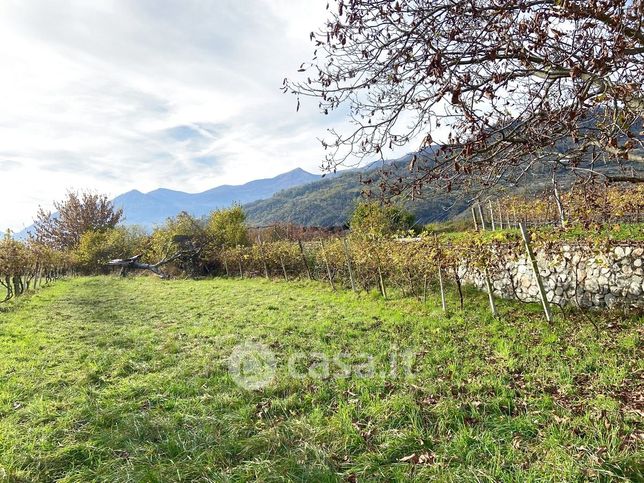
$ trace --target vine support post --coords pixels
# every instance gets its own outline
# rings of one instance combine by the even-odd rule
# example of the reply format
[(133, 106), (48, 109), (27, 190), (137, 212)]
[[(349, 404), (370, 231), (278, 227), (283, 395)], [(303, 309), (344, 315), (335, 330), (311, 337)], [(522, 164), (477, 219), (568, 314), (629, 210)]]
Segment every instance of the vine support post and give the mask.
[(343, 244), (345, 255), (347, 266), (351, 284), (352, 289), (355, 293), (357, 291), (351, 261), (349, 246), (346, 238), (343, 238)]
[(453, 268), (454, 276), (459, 296), (460, 304), (460, 309), (464, 311), (464, 298), (462, 288), (462, 282), (460, 276), (458, 272), (458, 267), (455, 265)]
[(500, 201), (497, 199), (496, 201), (499, 218), (499, 227), (502, 231), (503, 229), (503, 216)]
[(478, 231), (479, 230), (475, 209), (473, 204), (471, 207), (471, 210), (472, 214), (475, 230), (476, 231)]
[(377, 268), (378, 274), (380, 287), (382, 295), (384, 299), (387, 299), (387, 295), (381, 268), (379, 262)]
[(553, 193), (558, 212), (559, 223), (561, 227), (565, 226), (566, 220), (565, 209), (562, 201), (556, 176), (556, 169), (553, 169), (552, 174)]
[(496, 230), (494, 214), (492, 203), (493, 202), (489, 199), (488, 201), (490, 217), (491, 221), (491, 227), (492, 231), (495, 231)]
[(442, 310), (447, 313), (447, 308), (445, 295), (443, 279), (442, 274), (442, 267), (439, 265), (438, 273), (439, 279), (440, 292), (441, 296), (441, 300)]
[(513, 212), (515, 225), (518, 227), (519, 223), (519, 221), (517, 215), (516, 207), (513, 207)]
[(265, 277), (268, 281), (269, 275), (267, 266), (266, 259), (263, 247), (263, 244), (261, 240), (261, 236), (258, 235), (258, 243), (264, 271)]
[(535, 275), (544, 312), (547, 322), (552, 322), (552, 314), (546, 293), (538, 266), (531, 244), (530, 236), (525, 225), (522, 221), (519, 225), (522, 236), (525, 243), (526, 251), (528, 257)]
[(288, 281), (288, 277), (285, 265), (284, 260), (282, 255), (280, 255), (280, 262), (283, 272), (284, 277), (286, 281)]
[(298, 240), (298, 243), (302, 260), (306, 270), (308, 277), (309, 281), (313, 279), (304, 250), (304, 248), (301, 240)]
[(427, 292), (428, 280), (427, 275), (424, 275), (423, 280), (423, 293), (422, 297), (423, 303), (426, 303), (427, 299)]
[(481, 222), (481, 227), (482, 231), (485, 231), (486, 229), (485, 221), (484, 219), (483, 212), (480, 202), (477, 201), (477, 204), (479, 215)]
[(331, 271), (324, 244), (324, 242), (322, 239), (320, 240), (322, 249), (323, 256), (325, 263), (329, 282), (334, 292), (335, 291), (336, 291)]
[(494, 317), (498, 317), (498, 312), (496, 306), (493, 293), (493, 286), (490, 277), (488, 268), (486, 267), (484, 270), (485, 281), (488, 294), (489, 302), (491, 311)]

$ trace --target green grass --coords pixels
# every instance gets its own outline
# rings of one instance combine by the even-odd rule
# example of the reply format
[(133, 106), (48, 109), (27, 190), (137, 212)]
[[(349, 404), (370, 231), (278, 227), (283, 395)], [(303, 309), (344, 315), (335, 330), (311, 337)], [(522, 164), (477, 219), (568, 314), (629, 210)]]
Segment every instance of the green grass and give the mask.
[[(543, 322), (538, 307), (501, 302), (501, 320), (489, 316), (484, 294), (467, 293), (465, 312), (458, 311), (451, 296), (452, 316), (444, 317), (434, 296), (425, 305), (413, 299), (382, 300), (373, 294), (332, 293), (328, 287), (317, 283), (246, 280), (164, 281), (145, 277), (125, 279), (107, 277), (66, 280), (22, 300), (0, 313), (0, 478), (9, 481), (350, 481), (383, 480), (560, 481), (642, 479), (642, 318), (635, 315), (591, 314), (601, 333), (582, 315), (559, 318), (550, 326)], [(252, 392), (237, 386), (228, 371), (228, 358), (236, 345), (244, 341), (262, 342), (275, 353), (277, 374), (267, 387)], [(344, 355), (343, 363), (355, 370), (348, 376), (332, 363), (327, 377), (305, 374), (304, 369), (323, 357), (311, 354)], [(372, 356), (377, 374), (361, 378), (365, 355)], [(400, 355), (398, 369), (388, 374), (391, 353)], [(286, 363), (295, 354), (299, 354), (295, 374)], [(411, 375), (402, 370), (409, 360)]]

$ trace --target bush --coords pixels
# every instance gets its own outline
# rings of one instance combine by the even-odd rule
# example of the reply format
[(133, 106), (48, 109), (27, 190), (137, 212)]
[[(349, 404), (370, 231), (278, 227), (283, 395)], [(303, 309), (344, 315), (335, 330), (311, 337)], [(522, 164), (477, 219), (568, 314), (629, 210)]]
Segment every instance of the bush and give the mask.
[(237, 204), (229, 208), (217, 210), (211, 213), (207, 225), (206, 229), (212, 245), (217, 248), (226, 247), (232, 247), (240, 245), (245, 246), (249, 244), (248, 230), (245, 224), (246, 216), (242, 207)]
[(53, 249), (33, 240), (22, 242), (14, 239), (8, 231), (0, 241), (0, 286), (4, 287), (5, 295), (0, 297), (0, 302), (6, 301), (25, 292), (31, 288), (37, 288), (38, 284), (42, 285), (43, 281), (48, 282), (55, 279), (64, 274), (72, 263), (68, 253)]
[(357, 206), (351, 218), (350, 224), (351, 230), (354, 234), (366, 236), (372, 238), (378, 238), (412, 230), (415, 220), (414, 215), (402, 208), (394, 205), (383, 205), (377, 202), (361, 202)]
[(142, 253), (145, 249), (147, 237), (142, 231), (136, 228), (122, 227), (117, 228), (97, 231), (87, 231), (81, 237), (78, 248), (74, 252), (77, 264), (80, 271), (87, 274), (92, 273), (107, 272), (106, 264), (109, 260), (117, 258), (127, 258)]

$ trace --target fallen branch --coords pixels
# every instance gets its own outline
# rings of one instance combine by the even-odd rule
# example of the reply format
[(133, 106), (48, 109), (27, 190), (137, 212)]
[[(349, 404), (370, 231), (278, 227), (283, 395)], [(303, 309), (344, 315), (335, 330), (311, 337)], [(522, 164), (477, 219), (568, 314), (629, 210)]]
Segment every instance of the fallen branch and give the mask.
[(167, 257), (160, 261), (154, 264), (143, 263), (138, 261), (142, 257), (142, 253), (133, 257), (125, 259), (115, 259), (108, 262), (106, 266), (117, 266), (121, 267), (120, 275), (125, 276), (129, 270), (138, 269), (151, 271), (163, 279), (167, 278), (167, 275), (161, 271), (159, 267), (172, 262), (178, 259), (189, 256), (194, 256), (198, 254), (200, 250), (182, 250), (169, 257)]

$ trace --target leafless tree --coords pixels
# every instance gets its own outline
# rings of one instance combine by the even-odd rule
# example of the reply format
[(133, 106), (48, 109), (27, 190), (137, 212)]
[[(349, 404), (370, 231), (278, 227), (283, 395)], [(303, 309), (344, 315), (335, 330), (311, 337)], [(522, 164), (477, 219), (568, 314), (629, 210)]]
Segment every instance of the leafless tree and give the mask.
[[(302, 79), (284, 81), (284, 91), (299, 96), (315, 96), (323, 113), (348, 107), (353, 127), (349, 132), (332, 131), (323, 144), (328, 152), (324, 167), (331, 170), (351, 159), (382, 154), (386, 147), (407, 146), (420, 154), (410, 160), (411, 177), (397, 189), (416, 196), (427, 183), (437, 183), (449, 189), (466, 185), (484, 188), (500, 183), (514, 183), (538, 167), (549, 166), (545, 173), (568, 170), (613, 182), (644, 182), (642, 115), (644, 107), (644, 0), (332, 0), (334, 7), (324, 28), (310, 36), (316, 47), (312, 62), (301, 64)], [(441, 131), (447, 141), (437, 148), (434, 138)]]
[(90, 230), (103, 230), (115, 227), (121, 219), (123, 214), (122, 209), (116, 209), (106, 195), (87, 192), (68, 192), (66, 198), (62, 201), (54, 203), (56, 214), (39, 207), (34, 224), (34, 231), (33, 236), (37, 241), (55, 249), (62, 250), (74, 248), (79, 244), (82, 234)]

